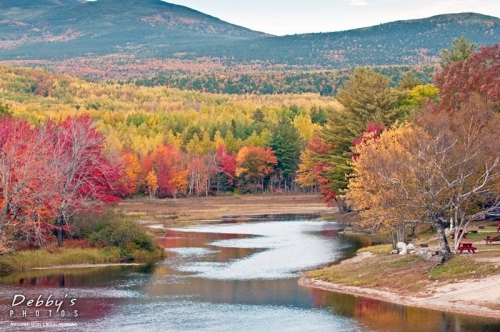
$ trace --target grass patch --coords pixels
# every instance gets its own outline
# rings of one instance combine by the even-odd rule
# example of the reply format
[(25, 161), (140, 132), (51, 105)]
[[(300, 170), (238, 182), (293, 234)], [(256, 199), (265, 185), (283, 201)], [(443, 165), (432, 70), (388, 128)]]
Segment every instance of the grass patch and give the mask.
[(154, 243), (152, 234), (140, 225), (133, 221), (133, 217), (128, 216), (123, 213), (117, 212), (110, 208), (100, 213), (94, 212), (77, 214), (70, 219), (71, 233), (62, 241), (62, 248), (57, 247), (54, 237), (49, 238), (49, 243), (38, 249), (22, 250), (34, 247), (29, 245), (12, 247), (16, 250), (0, 255), (0, 274), (6, 274), (16, 271), (20, 271), (34, 268), (83, 264), (99, 264), (138, 261), (149, 261), (164, 257), (164, 250)]
[(500, 273), (500, 267), (475, 261), (467, 256), (457, 255), (450, 260), (444, 264), (438, 267), (433, 269), (429, 272), (429, 276), (434, 279), (443, 280), (454, 279), (467, 277), (482, 276), (492, 274)]
[[(500, 246), (490, 245), (485, 245), (483, 240), (486, 235), (498, 235), (495, 227), (486, 226), (477, 233), (471, 233), (467, 237), (479, 248), (477, 253), (473, 255), (456, 255), (443, 265), (437, 267), (440, 258), (425, 260), (415, 255), (388, 255), (392, 249), (392, 244), (372, 245), (359, 249), (358, 253), (368, 252), (375, 254), (360, 261), (352, 261), (334, 265), (318, 270), (308, 272), (306, 276), (338, 284), (371, 288), (377, 288), (405, 294), (418, 293), (427, 289), (427, 287), (437, 281), (448, 283), (471, 278), (483, 278), (491, 275), (500, 274), (500, 267), (497, 260)], [(416, 246), (422, 243), (437, 246), (437, 240), (434, 233), (425, 228), (417, 229), (412, 239), (412, 243)], [(490, 261), (489, 258), (495, 258)]]
[(413, 255), (404, 255), (406, 256), (402, 256), (400, 259), (394, 260), (388, 263), (388, 267), (395, 268), (404, 267), (408, 264), (410, 264), (419, 260), (421, 260), (420, 259)]
[(153, 251), (143, 250), (133, 250), (130, 255), (124, 258), (121, 254), (121, 250), (117, 247), (95, 248), (57, 248), (52, 247), (35, 250), (30, 250), (14, 252), (6, 254), (0, 256), (0, 273), (6, 274), (14, 271), (18, 271), (41, 267), (60, 266), (78, 264), (93, 264), (116, 263), (131, 259), (136, 260), (149, 260), (163, 257), (163, 250), (158, 249)]
[(369, 252), (378, 255), (385, 255), (389, 254), (392, 250), (392, 245), (390, 244), (381, 244), (383, 245), (378, 245), (362, 248), (357, 251), (357, 252), (361, 253), (362, 252)]
[[(376, 253), (376, 256), (364, 259), (358, 262), (333, 265), (329, 267), (318, 270), (308, 272), (307, 276), (313, 278), (351, 286), (355, 286), (377, 288), (388, 288), (409, 291), (418, 291), (422, 289), (430, 282), (426, 273), (421, 272), (429, 270), (433, 263), (424, 260), (416, 256), (412, 255), (401, 256), (397, 255), (387, 255), (387, 253), (392, 247), (390, 244), (365, 248), (359, 251)], [(408, 282), (409, 275), (412, 282)]]

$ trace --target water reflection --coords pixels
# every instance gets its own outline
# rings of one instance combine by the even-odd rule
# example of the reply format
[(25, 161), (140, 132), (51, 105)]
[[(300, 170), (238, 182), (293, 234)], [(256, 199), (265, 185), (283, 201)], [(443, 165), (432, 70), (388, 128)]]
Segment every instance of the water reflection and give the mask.
[(437, 311), (404, 306), (396, 304), (359, 297), (319, 290), (312, 290), (316, 307), (331, 309), (332, 314), (338, 314), (349, 317), (354, 317), (358, 321), (376, 331), (436, 331), (447, 332), (452, 331), (456, 332), (475, 331), (499, 331), (500, 323), (498, 320), (478, 317), (473, 317), (450, 314)]
[[(219, 261), (209, 262), (205, 261), (197, 261), (185, 262), (177, 267), (181, 271), (190, 272), (202, 278), (215, 279), (241, 280), (250, 279), (280, 279), (297, 277), (298, 271), (319, 266), (339, 259), (353, 246), (338, 235), (339, 224), (329, 223), (296, 221), (298, 222), (276, 222), (245, 224), (231, 224), (218, 227), (217, 231), (226, 237), (208, 243), (208, 245), (224, 250), (229, 248), (246, 249), (261, 249), (252, 254), (241, 256), (224, 264)], [(178, 229), (177, 232), (188, 232), (202, 238), (204, 233), (214, 234), (213, 227), (198, 227), (186, 229)], [(170, 234), (173, 238), (178, 238), (179, 234)], [(240, 234), (247, 234), (249, 237), (242, 238)], [(231, 234), (238, 234), (238, 237), (231, 237)]]
[(155, 264), (136, 266), (61, 270), (31, 271), (0, 278), (0, 330), (16, 330), (8, 325), (13, 321), (45, 321), (49, 318), (23, 317), (7, 317), (15, 294), (22, 294), (28, 298), (45, 297), (63, 298), (66, 294), (77, 299), (78, 317), (56, 318), (63, 321), (78, 322), (77, 330), (136, 331), (151, 330), (186, 331), (192, 330), (211, 331), (398, 331), (499, 331), (500, 321), (444, 313), (407, 307), (368, 299), (301, 287), (297, 284), (297, 271), (337, 260), (351, 255), (359, 244), (338, 234), (339, 226), (333, 223), (313, 222), (271, 222), (267, 223), (237, 224), (170, 230), (157, 242), (166, 248), (167, 259)]

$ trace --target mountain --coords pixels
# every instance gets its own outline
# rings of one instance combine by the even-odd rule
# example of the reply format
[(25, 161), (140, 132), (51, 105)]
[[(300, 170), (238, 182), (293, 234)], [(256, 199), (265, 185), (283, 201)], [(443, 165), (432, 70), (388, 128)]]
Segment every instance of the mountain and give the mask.
[(500, 18), (471, 13), (441, 15), (417, 20), (398, 21), (366, 28), (337, 32), (293, 35), (279, 37), (233, 25), (189, 8), (157, 0), (100, 0), (89, 2), (82, 0), (17, 0), (13, 1), (0, 1), (0, 61), (5, 64), (30, 65), (44, 66), (76, 75), (87, 75), (102, 78), (124, 78), (143, 75), (150, 76), (159, 71), (184, 72), (238, 70), (317, 70), (351, 68), (355, 66), (431, 65), (438, 63), (441, 50), (449, 47), (453, 38), (464, 36), (478, 45), (492, 45), (500, 40)]
[(344, 68), (356, 66), (404, 65), (429, 64), (438, 62), (441, 50), (449, 48), (452, 40), (463, 35), (477, 45), (491, 45), (500, 41), (500, 18), (471, 13), (441, 15), (423, 19), (392, 22), (371, 27), (338, 32), (306, 34), (264, 38), (238, 43), (229, 50), (209, 49), (205, 55), (230, 58), (237, 62), (249, 62), (256, 61), (275, 64), (286, 64), (290, 66), (311, 66), (319, 68)]
[(217, 44), (266, 36), (265, 34), (227, 23), (218, 19), (191, 9), (157, 0), (100, 0), (91, 2), (74, 0), (15, 0), (0, 3), (0, 59), (59, 59), (85, 55), (103, 55), (117, 53), (132, 53), (147, 57), (157, 49), (169, 56), (186, 52), (193, 48), (202, 48), (213, 43)]

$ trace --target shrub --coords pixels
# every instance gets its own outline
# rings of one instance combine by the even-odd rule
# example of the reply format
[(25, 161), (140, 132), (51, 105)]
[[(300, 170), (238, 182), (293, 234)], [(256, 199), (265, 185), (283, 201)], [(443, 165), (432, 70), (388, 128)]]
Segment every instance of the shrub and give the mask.
[(79, 238), (88, 239), (92, 246), (105, 247), (116, 247), (120, 248), (121, 256), (129, 258), (133, 250), (138, 250), (154, 251), (155, 246), (151, 237), (146, 232), (144, 228), (132, 221), (126, 219), (125, 215), (117, 213), (110, 209), (100, 213), (88, 213), (84, 215), (79, 215), (74, 218), (74, 226), (73, 231), (75, 236)]

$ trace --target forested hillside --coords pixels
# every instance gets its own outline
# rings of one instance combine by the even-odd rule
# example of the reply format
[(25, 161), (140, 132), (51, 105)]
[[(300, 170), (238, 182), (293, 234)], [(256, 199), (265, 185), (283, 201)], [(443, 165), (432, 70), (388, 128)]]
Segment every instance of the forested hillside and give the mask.
[(103, 0), (91, 2), (68, 1), (64, 2), (45, 0), (47, 1), (5, 1), (0, 4), (0, 26), (2, 33), (0, 45), (2, 59), (64, 59), (82, 56), (99, 56), (113, 54), (139, 55), (148, 58), (158, 54), (160, 49), (163, 57), (177, 57), (181, 54), (188, 53), (211, 44), (224, 45), (227, 41), (260, 37), (264, 34), (230, 24), (188, 8), (156, 0)]

